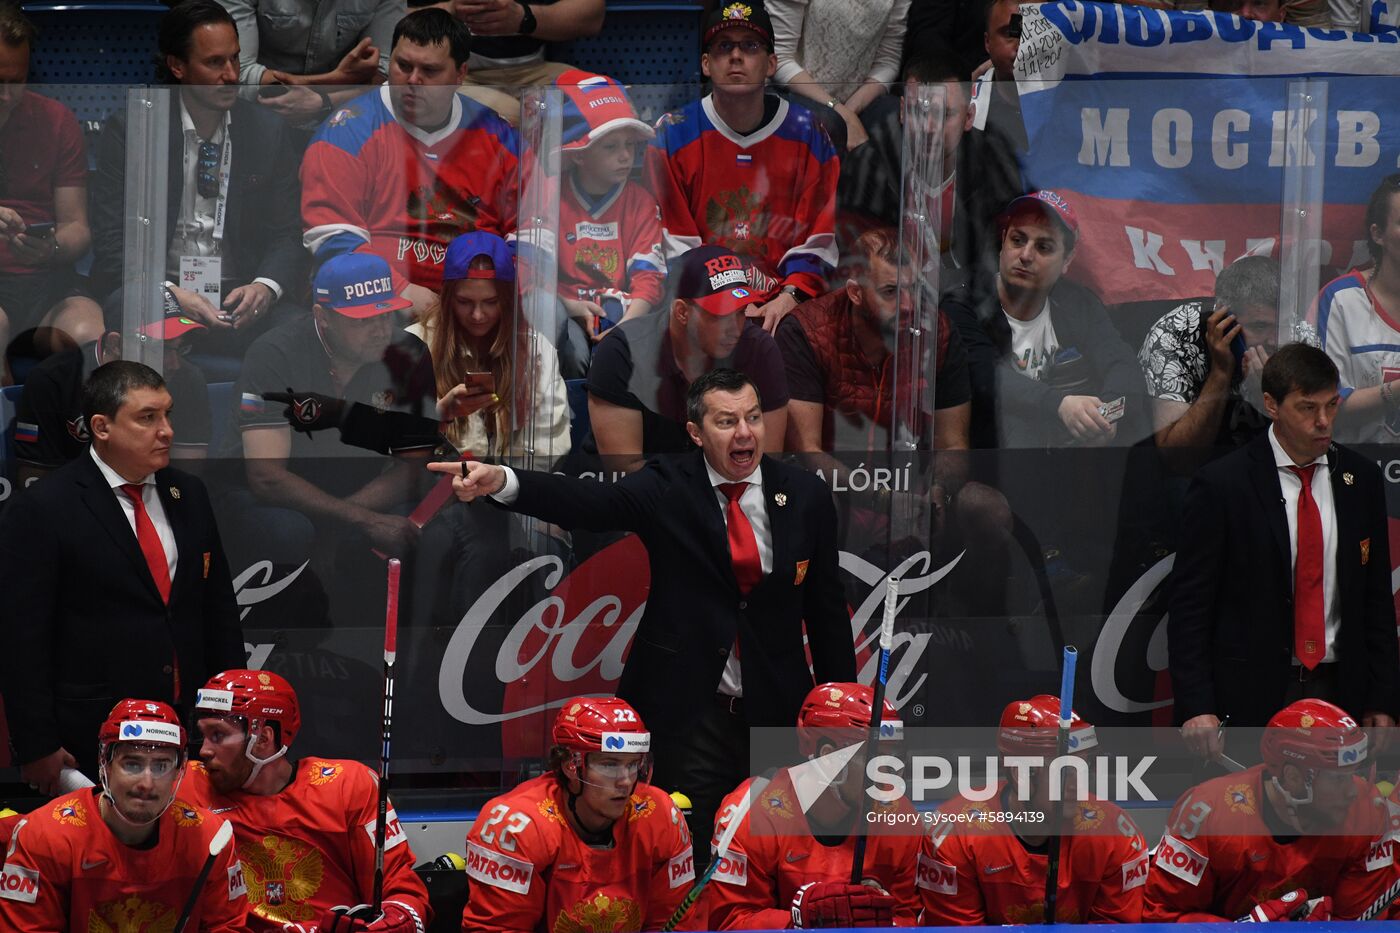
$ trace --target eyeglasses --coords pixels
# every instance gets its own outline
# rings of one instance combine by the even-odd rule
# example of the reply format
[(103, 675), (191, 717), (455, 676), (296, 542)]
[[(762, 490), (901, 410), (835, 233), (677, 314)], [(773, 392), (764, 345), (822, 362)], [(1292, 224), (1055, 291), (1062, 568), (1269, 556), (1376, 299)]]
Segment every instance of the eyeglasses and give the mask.
[(722, 40), (712, 44), (711, 49), (714, 54), (723, 55), (730, 55), (737, 49), (748, 55), (756, 54), (766, 48), (759, 40), (746, 39), (741, 41)]
[(211, 198), (217, 196), (219, 192), (219, 177), (218, 170), (222, 154), (220, 146), (210, 142), (201, 141), (199, 146), (197, 171), (197, 185), (198, 195), (203, 198)]

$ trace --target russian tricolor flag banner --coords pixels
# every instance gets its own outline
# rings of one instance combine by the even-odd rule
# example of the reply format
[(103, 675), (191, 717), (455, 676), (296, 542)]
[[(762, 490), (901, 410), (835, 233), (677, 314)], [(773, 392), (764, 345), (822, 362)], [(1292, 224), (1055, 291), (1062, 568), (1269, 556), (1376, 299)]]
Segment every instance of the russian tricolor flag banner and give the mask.
[[(1301, 203), (1285, 195), (1288, 174), (1321, 171), (1323, 206), (1320, 242), (1307, 244), (1327, 270), (1345, 270), (1367, 258), (1363, 220), (1366, 199), (1383, 177), (1400, 169), (1400, 76), (1400, 32), (1373, 16), (1373, 35), (1255, 22), (1224, 14), (1061, 0), (1022, 8), (1024, 30), (1015, 67), (1029, 149), (1023, 166), (1028, 186), (1058, 190), (1075, 205), (1082, 236), (1071, 272), (1109, 303), (1210, 295), (1220, 268), (1248, 252), (1280, 254), (1284, 210)], [(1322, 97), (1289, 99), (1290, 80), (1311, 77), (1327, 79)]]

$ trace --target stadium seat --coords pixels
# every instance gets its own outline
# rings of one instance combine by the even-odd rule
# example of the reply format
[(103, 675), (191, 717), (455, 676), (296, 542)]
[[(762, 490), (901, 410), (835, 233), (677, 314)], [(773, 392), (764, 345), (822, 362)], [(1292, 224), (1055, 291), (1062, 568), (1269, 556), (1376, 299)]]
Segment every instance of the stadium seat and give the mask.
[(613, 0), (607, 4), (606, 25), (599, 36), (554, 45), (550, 51), (551, 60), (567, 62), (585, 70), (610, 75), (627, 85), (640, 117), (648, 123), (698, 95), (701, 15), (704, 7), (698, 2), (682, 2)]
[(94, 2), (80, 3), (32, 2), (21, 5), (25, 14), (41, 31), (31, 55), (29, 80), (74, 111), (89, 141), (109, 114), (126, 106), (128, 87), (152, 84), (155, 78), (157, 20), (168, 8), (160, 3), (120, 2)]

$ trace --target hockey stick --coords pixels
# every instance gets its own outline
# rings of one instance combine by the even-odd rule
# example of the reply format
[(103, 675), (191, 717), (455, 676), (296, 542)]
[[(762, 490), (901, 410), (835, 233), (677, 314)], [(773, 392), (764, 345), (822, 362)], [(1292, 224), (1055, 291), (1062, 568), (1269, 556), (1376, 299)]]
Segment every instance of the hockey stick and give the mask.
[(233, 823), (226, 820), (210, 841), (208, 855), (197, 877), (173, 932), (183, 933), (211, 872), (216, 859), (232, 838), (233, 834)]
[[(1065, 756), (1068, 752), (1069, 735), (1072, 718), (1074, 682), (1077, 657), (1077, 648), (1067, 645), (1063, 650), (1062, 676), (1060, 696), (1060, 714), (1056, 739), (1057, 759)], [(1063, 799), (1051, 803), (1054, 813), (1053, 829), (1055, 835), (1049, 844), (1045, 898), (1044, 924), (1055, 924), (1059, 866), (1063, 839), (1060, 830), (1064, 814)], [(1062, 785), (1060, 797), (1064, 797)]]
[(384, 659), (384, 695), (381, 750), (378, 789), (377, 814), (375, 833), (375, 857), (370, 917), (378, 917), (382, 907), (384, 872), (384, 856), (386, 837), (390, 767), (390, 749), (392, 726), (393, 682), (397, 631), (401, 562), (396, 557), (388, 560), (387, 597), (385, 618)]
[[(899, 579), (892, 573), (887, 580), (879, 642), (880, 655), (877, 681), (874, 688), (868, 741), (862, 757), (861, 772), (862, 776), (869, 757), (879, 746), (882, 711), (887, 682), (889, 658), (891, 649), (898, 596)], [(860, 884), (863, 876), (863, 864), (869, 836), (863, 830), (866, 824), (867, 795), (862, 793), (859, 820), (855, 825), (857, 834), (853, 854), (851, 872), (851, 884)]]
[(1356, 920), (1361, 921), (1373, 920), (1390, 906), (1400, 895), (1400, 880), (1396, 880), (1392, 885), (1377, 898)]
[(663, 933), (671, 933), (682, 920), (700, 896), (712, 878), (721, 862), (727, 857), (729, 849), (740, 825), (750, 809), (752, 800), (764, 790), (770, 781), (767, 777), (755, 777), (749, 790), (738, 804), (725, 831), (721, 836), (710, 864), (699, 880), (679, 904), (669, 920), (662, 928)]

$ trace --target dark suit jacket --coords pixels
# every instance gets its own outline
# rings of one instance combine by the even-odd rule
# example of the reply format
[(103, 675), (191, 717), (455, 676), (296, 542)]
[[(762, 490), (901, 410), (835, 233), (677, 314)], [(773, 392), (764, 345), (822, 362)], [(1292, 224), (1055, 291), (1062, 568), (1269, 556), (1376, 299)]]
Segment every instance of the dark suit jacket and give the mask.
[(612, 485), (519, 470), (520, 493), (512, 509), (572, 528), (634, 531), (641, 537), (649, 556), (650, 588), (646, 609), (633, 641), (617, 693), (635, 706), (654, 735), (680, 737), (713, 698), (737, 633), (740, 646), (745, 715), (750, 726), (794, 726), (802, 700), (814, 684), (803, 650), (804, 619), (817, 682), (856, 680), (853, 637), (838, 574), (835, 511), (829, 490), (817, 476), (765, 457), (761, 462), (765, 500), (772, 528), (773, 570), (746, 596), (741, 595), (733, 573), (723, 517), (700, 453), (652, 459), (644, 468)]
[[(261, 276), (276, 281), (290, 298), (302, 290), (308, 256), (301, 242), (299, 171), (300, 158), (282, 118), (242, 99), (233, 108), (230, 126), (233, 146), (222, 254), (224, 259), (223, 278), (242, 286)], [(125, 199), (127, 151), (135, 142), (128, 139), (126, 112), (120, 109), (105, 122), (96, 146), (96, 173), (88, 195), (94, 255), (90, 276), (93, 293), (103, 299), (121, 287), (124, 280), (124, 225), (129, 212)], [(177, 88), (172, 90), (169, 137), (166, 238), (173, 237), (183, 189), (183, 141)]]
[(199, 479), (168, 467), (154, 477), (180, 555), (168, 607), (162, 602), (131, 526), (92, 457), (85, 453), (14, 497), (0, 520), (0, 621), (7, 643), (0, 655), (0, 686), (18, 762), (30, 762), (62, 746), (85, 763), (94, 759), (98, 727), (117, 700), (130, 697), (174, 702), (174, 662), (178, 655), (182, 701), (188, 701), (210, 676), (227, 667), (244, 667), (246, 656), (230, 575), (206, 489)]
[[(1292, 564), (1281, 486), (1267, 431), (1246, 445), (1199, 470), (1186, 496), (1169, 606), (1169, 665), (1175, 693), (1175, 713), (1179, 722), (1206, 713), (1231, 717), (1231, 724), (1260, 727), (1282, 706), (1293, 654)], [(1333, 444), (1328, 455), (1337, 522), (1337, 565), (1333, 570), (1340, 603), (1340, 621), (1336, 644), (1341, 706), (1357, 718), (1370, 710), (1395, 714), (1400, 703), (1400, 655), (1390, 583), (1391, 569), (1383, 481), (1376, 464), (1347, 449)]]

